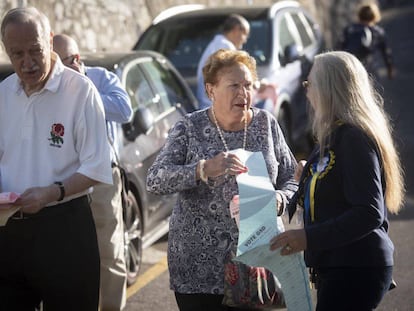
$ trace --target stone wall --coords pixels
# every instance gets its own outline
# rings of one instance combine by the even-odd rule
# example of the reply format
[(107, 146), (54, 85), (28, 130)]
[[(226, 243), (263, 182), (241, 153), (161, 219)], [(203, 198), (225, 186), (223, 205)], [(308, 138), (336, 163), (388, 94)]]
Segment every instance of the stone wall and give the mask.
[[(210, 6), (264, 4), (271, 4), (278, 1), (264, 0), (209, 0), (201, 1), (179, 0), (60, 0), (3, 0), (0, 4), (0, 15), (3, 16), (8, 9), (19, 6), (34, 6), (41, 10), (49, 17), (54, 33), (65, 33), (72, 36), (78, 41), (81, 51), (117, 51), (130, 50), (143, 30), (151, 23), (152, 19), (162, 11), (174, 5), (196, 3)], [(325, 33), (326, 44), (329, 49), (334, 43), (345, 23), (355, 15), (355, 8), (362, 0), (302, 0), (301, 3), (309, 9), (316, 17)], [(0, 59), (7, 59), (2, 46), (0, 50)]]

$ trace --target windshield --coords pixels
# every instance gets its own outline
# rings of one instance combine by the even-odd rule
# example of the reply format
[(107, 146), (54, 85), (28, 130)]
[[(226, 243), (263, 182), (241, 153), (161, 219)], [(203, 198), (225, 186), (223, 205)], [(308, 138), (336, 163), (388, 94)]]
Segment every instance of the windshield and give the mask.
[[(190, 19), (183, 23), (178, 22), (165, 24), (160, 24), (151, 28), (140, 41), (138, 49), (146, 49), (158, 51), (167, 57), (182, 74), (193, 73), (197, 70), (198, 61), (207, 45), (220, 30), (218, 26), (222, 24), (222, 17), (211, 17), (208, 19)], [(258, 66), (263, 65), (269, 62), (271, 46), (271, 29), (269, 20), (266, 19), (250, 20), (251, 29), (248, 41), (243, 48), (255, 57)]]

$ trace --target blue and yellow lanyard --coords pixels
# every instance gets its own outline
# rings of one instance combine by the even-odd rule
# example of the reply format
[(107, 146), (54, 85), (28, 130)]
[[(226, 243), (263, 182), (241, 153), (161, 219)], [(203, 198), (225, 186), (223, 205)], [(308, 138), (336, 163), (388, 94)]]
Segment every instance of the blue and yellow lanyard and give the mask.
[[(325, 157), (325, 163), (321, 164), (322, 163), (317, 162), (312, 164), (309, 168), (310, 172), (310, 176), (306, 182), (304, 201), (305, 217), (313, 222), (314, 222), (315, 218), (315, 192), (317, 180), (323, 178), (332, 167), (335, 161), (335, 156), (333, 151), (329, 151), (327, 157)], [(322, 169), (317, 166), (322, 165)]]
[(320, 172), (315, 172), (317, 173), (313, 174), (310, 180), (307, 184), (307, 189), (304, 202), (305, 208), (305, 215), (307, 215), (307, 217), (310, 217), (311, 222), (314, 222), (315, 218), (314, 196), (315, 192), (316, 182), (320, 174)]

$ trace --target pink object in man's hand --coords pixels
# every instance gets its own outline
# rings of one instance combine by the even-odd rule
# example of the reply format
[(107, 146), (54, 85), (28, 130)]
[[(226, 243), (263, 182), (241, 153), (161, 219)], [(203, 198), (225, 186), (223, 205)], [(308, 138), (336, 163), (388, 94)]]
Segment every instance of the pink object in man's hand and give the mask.
[(0, 207), (1, 209), (1, 204), (6, 204), (13, 203), (19, 198), (19, 194), (18, 194), (14, 192), (3, 192), (1, 193), (0, 194)]

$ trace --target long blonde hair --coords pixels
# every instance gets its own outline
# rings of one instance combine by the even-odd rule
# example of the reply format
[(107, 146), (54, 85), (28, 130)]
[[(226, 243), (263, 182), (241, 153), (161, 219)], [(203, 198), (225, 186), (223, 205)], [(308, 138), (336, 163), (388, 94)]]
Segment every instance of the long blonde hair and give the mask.
[(364, 67), (358, 59), (347, 52), (337, 51), (323, 53), (316, 56), (309, 78), (312, 84), (314, 100), (318, 108), (313, 120), (313, 131), (323, 151), (328, 143), (327, 139), (337, 120), (354, 126), (360, 129), (370, 137), (378, 147), (384, 172), (386, 186), (385, 193), (385, 200), (389, 211), (396, 214), (402, 208), (404, 193), (404, 184), (400, 160), (392, 136), (392, 130), (386, 113), (383, 108), (383, 99), (375, 90), (368, 74)]

